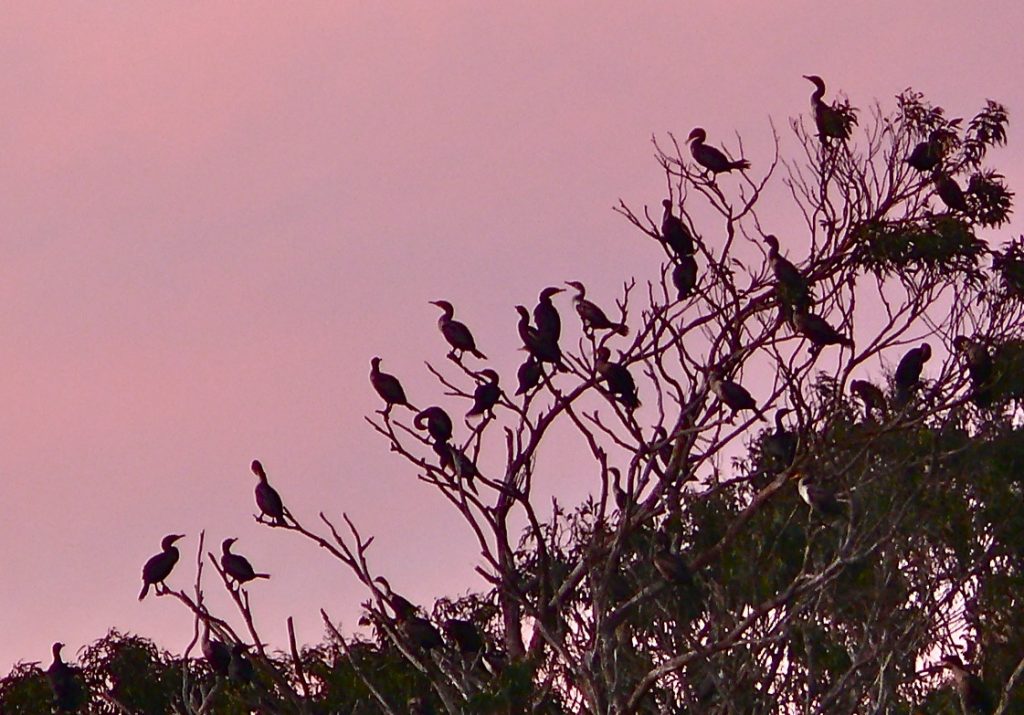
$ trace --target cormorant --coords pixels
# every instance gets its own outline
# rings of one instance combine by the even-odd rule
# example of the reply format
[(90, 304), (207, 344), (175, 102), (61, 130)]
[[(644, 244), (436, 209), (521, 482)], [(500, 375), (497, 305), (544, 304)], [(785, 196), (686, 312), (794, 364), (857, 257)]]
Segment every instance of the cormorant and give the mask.
[(872, 415), (872, 411), (877, 410), (884, 419), (886, 411), (886, 400), (883, 391), (875, 385), (865, 380), (852, 380), (850, 383), (851, 392), (857, 396), (863, 402), (865, 409), (865, 419), (871, 419)]
[(452, 618), (443, 622), (442, 626), (445, 633), (455, 644), (461, 655), (476, 655), (484, 650), (484, 642), (475, 625), (471, 621), (460, 619)]
[(144, 566), (142, 572), (143, 587), (138, 597), (140, 601), (147, 595), (150, 586), (163, 585), (179, 558), (179, 551), (173, 544), (185, 536), (172, 534), (164, 537), (161, 542), (162, 551), (148, 560)]
[(689, 586), (693, 584), (693, 575), (685, 559), (679, 554), (672, 551), (665, 545), (660, 545), (654, 553), (652, 558), (655, 568), (665, 581), (671, 584)]
[(726, 406), (730, 408), (733, 418), (739, 410), (749, 409), (754, 411), (760, 421), (767, 421), (763, 413), (747, 390), (737, 383), (723, 378), (719, 373), (712, 372), (709, 378), (710, 388)]
[(518, 331), (525, 348), (537, 361), (553, 363), (557, 366), (561, 366), (561, 352), (556, 340), (551, 340), (540, 333), (537, 329), (530, 325), (530, 313), (523, 305), (517, 305), (515, 308), (520, 317), (518, 325)]
[(692, 130), (688, 137), (687, 141), (692, 142), (690, 146), (691, 154), (696, 162), (714, 174), (725, 172), (730, 172), (735, 169), (744, 170), (750, 168), (750, 162), (742, 158), (731, 162), (722, 151), (716, 148), (705, 144), (706, 134), (704, 129), (699, 127)]
[(944, 204), (952, 211), (966, 212), (968, 207), (964, 193), (956, 180), (941, 173), (936, 173), (934, 180), (937, 194)]
[(502, 393), (499, 384), (499, 374), (494, 370), (489, 368), (482, 371), (479, 375), (485, 378), (487, 382), (479, 383), (474, 392), (474, 403), (471, 409), (466, 413), (467, 417), (490, 413), (493, 417), (493, 408), (498, 402)]
[(627, 368), (619, 363), (610, 362), (610, 350), (602, 345), (595, 353), (595, 368), (598, 374), (605, 380), (609, 390), (623, 405), (629, 412), (640, 406), (635, 383)]
[(431, 406), (418, 413), (414, 419), (414, 426), (421, 430), (426, 429), (434, 441), (446, 442), (451, 438), (453, 431), (453, 424), (451, 418), (444, 409), (438, 406)]
[(263, 466), (259, 460), (253, 460), (251, 464), (251, 470), (258, 477), (259, 482), (255, 488), (255, 500), (261, 513), (259, 518), (260, 522), (264, 516), (268, 517), (273, 525), (286, 525), (283, 502), (279, 494), (268, 482)]
[(678, 300), (684, 300), (691, 294), (695, 287), (697, 282), (698, 266), (694, 256), (685, 256), (680, 258), (678, 263), (674, 268), (672, 274), (672, 282), (677, 291)]
[(560, 338), (561, 324), (560, 317), (551, 299), (555, 295), (565, 290), (557, 287), (546, 287), (539, 295), (538, 302), (533, 311), (533, 317), (537, 332), (542, 339), (556, 344)]
[(919, 347), (909, 350), (902, 358), (897, 367), (894, 377), (894, 381), (896, 388), (896, 394), (899, 404), (905, 404), (917, 386), (925, 363), (930, 359), (932, 352), (929, 343), (922, 343)]
[(250, 646), (240, 643), (236, 643), (231, 647), (229, 664), (228, 669), (228, 675), (230, 679), (236, 682), (244, 684), (248, 684), (252, 683), (254, 676), (254, 669), (252, 663), (243, 655)]
[(934, 129), (929, 134), (928, 139), (917, 144), (906, 161), (911, 167), (920, 172), (928, 172), (937, 167), (942, 157), (942, 130)]
[(777, 282), (777, 291), (781, 300), (791, 309), (809, 309), (813, 304), (813, 298), (807, 280), (799, 270), (780, 253), (778, 240), (775, 235), (769, 234), (764, 237), (764, 242), (769, 246), (768, 261)]
[(692, 234), (680, 218), (675, 216), (673, 212), (673, 205), (671, 199), (666, 199), (661, 202), (664, 208), (661, 232), (663, 240), (677, 257), (692, 256), (695, 252), (695, 244)]
[(615, 467), (609, 467), (608, 470), (611, 474), (613, 478), (612, 488), (615, 504), (621, 514), (625, 514), (630, 502), (628, 493), (622, 488), (621, 481), (621, 471)]
[(415, 408), (407, 400), (403, 387), (397, 378), (390, 374), (381, 372), (379, 368), (381, 361), (381, 357), (374, 357), (371, 361), (370, 382), (378, 394), (386, 403), (385, 413), (389, 412), (392, 406), (397, 405), (405, 406), (415, 412)]
[(798, 481), (798, 492), (801, 498), (814, 512), (827, 519), (846, 516), (844, 510), (832, 491), (823, 486), (816, 484), (811, 476), (804, 474)]
[(416, 616), (417, 607), (409, 601), (409, 600), (394, 592), (390, 584), (385, 577), (380, 576), (373, 580), (382, 585), (386, 592), (384, 598), (395, 614), (395, 620), (400, 622)]
[(952, 655), (943, 657), (941, 663), (952, 671), (961, 703), (962, 709), (965, 715), (990, 715), (995, 711), (996, 703), (992, 695), (979, 677), (969, 671), (959, 657)]
[(616, 323), (611, 321), (599, 306), (586, 299), (586, 288), (581, 282), (570, 281), (566, 284), (576, 289), (577, 293), (573, 299), (574, 307), (580, 318), (585, 332), (593, 333), (598, 330), (610, 330), (625, 336), (629, 334), (629, 327), (624, 323)]
[(443, 336), (453, 349), (448, 355), (455, 356), (457, 351), (460, 359), (462, 354), (467, 351), (480, 359), (486, 359), (485, 355), (477, 349), (474, 338), (466, 325), (453, 319), (454, 309), (450, 302), (442, 300), (430, 301), (430, 303), (441, 308), (443, 312), (442, 316), (438, 319), (438, 326)]
[(451, 444), (438, 441), (434, 441), (433, 449), (439, 458), (439, 463), (442, 470), (450, 469), (456, 477), (465, 480), (467, 488), (475, 494), (479, 493), (473, 479), (480, 474), (476, 466), (461, 449)]
[(793, 316), (793, 326), (797, 332), (808, 339), (813, 345), (812, 351), (816, 353), (826, 346), (837, 344), (849, 348), (853, 348), (853, 341), (840, 333), (821, 317), (802, 309), (798, 309)]
[(224, 572), (240, 586), (249, 581), (259, 578), (270, 579), (269, 574), (255, 572), (250, 562), (243, 556), (231, 552), (231, 545), (238, 540), (234, 537), (223, 540), (222, 547), (221, 566)]
[(62, 660), (61, 653), (64, 644), (56, 641), (52, 647), (53, 661), (46, 671), (46, 676), (54, 696), (54, 704), (59, 712), (75, 712), (85, 703), (85, 694), (75, 675), (75, 669), (68, 665)]
[(775, 431), (764, 438), (762, 448), (763, 453), (771, 463), (774, 472), (783, 471), (791, 465), (795, 459), (798, 442), (797, 434), (786, 429), (781, 419), (792, 410), (788, 408), (782, 408), (777, 410), (774, 416)]
[(408, 640), (421, 650), (428, 651), (443, 646), (443, 641), (439, 632), (428, 619), (414, 615), (400, 622), (399, 627)]
[(954, 340), (954, 347), (964, 355), (971, 381), (972, 391), (971, 400), (980, 407), (989, 407), (992, 402), (991, 380), (993, 375), (993, 360), (987, 350), (981, 343), (973, 341), (965, 336), (957, 336)]
[(215, 674), (224, 677), (228, 676), (231, 657), (230, 649), (225, 644), (220, 641), (215, 639), (211, 639), (209, 623), (204, 620), (204, 628), (201, 643), (201, 650), (207, 663)]
[(517, 370), (517, 375), (518, 387), (515, 393), (516, 396), (523, 395), (536, 387), (539, 383), (543, 373), (540, 363), (531, 353)]
[(853, 116), (825, 103), (823, 99), (825, 92), (825, 82), (818, 76), (803, 76), (816, 87), (810, 99), (821, 144), (827, 144), (828, 139), (837, 139), (844, 141), (850, 137), (852, 126), (857, 121)]

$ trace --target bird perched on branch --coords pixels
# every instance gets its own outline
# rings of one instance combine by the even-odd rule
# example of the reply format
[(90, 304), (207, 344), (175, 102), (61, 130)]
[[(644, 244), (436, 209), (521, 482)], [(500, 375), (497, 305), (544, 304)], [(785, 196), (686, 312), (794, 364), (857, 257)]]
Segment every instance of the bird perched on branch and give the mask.
[(385, 601), (395, 613), (395, 619), (398, 621), (403, 621), (416, 615), (417, 608), (412, 602), (395, 592), (386, 578), (382, 576), (374, 579), (374, 581), (384, 587), (383, 597)]
[(996, 703), (992, 694), (978, 676), (970, 672), (958, 656), (952, 655), (943, 657), (941, 662), (945, 667), (952, 671), (964, 715), (990, 715), (995, 711)]
[(264, 468), (259, 460), (253, 460), (251, 464), (251, 471), (260, 479), (255, 489), (255, 500), (261, 513), (257, 520), (262, 521), (264, 516), (268, 517), (271, 523), (275, 525), (286, 525), (285, 511), (281, 497), (278, 493), (268, 482)]
[(550, 362), (561, 368), (561, 352), (556, 339), (552, 340), (530, 325), (530, 313), (522, 304), (514, 307), (519, 315), (518, 332), (525, 348), (538, 362)]
[(957, 336), (954, 340), (954, 346), (965, 358), (972, 388), (971, 400), (980, 407), (991, 406), (993, 397), (991, 382), (993, 375), (993, 360), (985, 347), (981, 343), (973, 341), (965, 336)]
[(444, 409), (438, 406), (431, 406), (418, 413), (414, 419), (414, 426), (421, 430), (425, 429), (434, 441), (446, 442), (451, 438), (453, 431), (453, 424), (451, 418)]
[(825, 84), (821, 77), (812, 75), (803, 77), (815, 85), (815, 90), (812, 94), (810, 100), (814, 115), (819, 138), (822, 144), (827, 144), (829, 139), (837, 139), (844, 142), (850, 137), (852, 128), (857, 122), (853, 109), (848, 106), (844, 107), (838, 107), (824, 103)]
[(664, 199), (662, 203), (664, 209), (661, 230), (662, 242), (667, 245), (675, 256), (680, 258), (690, 256), (695, 253), (695, 243), (692, 234), (680, 218), (674, 215), (672, 200)]
[(155, 586), (164, 585), (164, 581), (168, 577), (179, 558), (179, 551), (173, 544), (185, 536), (172, 534), (164, 537), (161, 542), (161, 552), (148, 560), (143, 567), (142, 573), (143, 587), (138, 597), (140, 601), (146, 596), (151, 585)]
[(53, 661), (46, 671), (46, 676), (53, 694), (54, 705), (59, 712), (76, 712), (85, 702), (85, 692), (76, 677), (76, 670), (62, 660), (61, 653), (64, 644), (56, 641), (52, 647)]
[(692, 130), (686, 141), (691, 142), (690, 146), (691, 154), (697, 163), (714, 174), (729, 172), (735, 169), (745, 170), (750, 168), (750, 162), (744, 159), (730, 161), (723, 152), (716, 148), (705, 144), (706, 134), (704, 129), (699, 127)]
[(411, 410), (417, 411), (408, 401), (402, 385), (395, 376), (380, 371), (381, 357), (372, 357), (371, 365), (370, 381), (376, 392), (386, 403), (384, 414), (389, 413), (391, 408), (395, 405), (405, 406)]
[(942, 158), (943, 145), (942, 138), (944, 132), (940, 129), (934, 129), (929, 134), (928, 139), (917, 144), (914, 148), (906, 161), (911, 167), (920, 172), (927, 172), (937, 168)]
[(561, 326), (560, 316), (552, 301), (553, 296), (564, 291), (561, 287), (547, 287), (540, 292), (538, 302), (533, 311), (533, 317), (537, 332), (542, 339), (556, 344), (560, 338)]
[(207, 663), (215, 674), (224, 677), (228, 676), (231, 657), (231, 651), (226, 645), (218, 640), (211, 638), (209, 622), (204, 621), (204, 628), (201, 643), (201, 650)]
[(865, 411), (865, 419), (871, 420), (873, 411), (877, 411), (884, 419), (886, 412), (886, 399), (882, 390), (870, 382), (858, 379), (850, 382), (850, 391), (859, 398), (864, 405)]
[(764, 242), (769, 246), (768, 261), (776, 280), (776, 291), (780, 299), (789, 312), (800, 310), (808, 310), (814, 303), (807, 279), (803, 275), (791, 262), (781, 255), (779, 241), (775, 235), (769, 234), (764, 237)]
[(940, 172), (936, 172), (934, 179), (937, 194), (944, 204), (952, 211), (965, 212), (969, 209), (964, 192), (956, 180)]
[(677, 300), (683, 300), (690, 296), (697, 284), (698, 270), (697, 262), (693, 256), (685, 256), (680, 258), (678, 264), (673, 268), (672, 275), (672, 282), (677, 291)]
[(924, 364), (929, 360), (932, 354), (932, 349), (926, 341), (918, 347), (910, 350), (904, 355), (898, 365), (894, 375), (894, 381), (896, 389), (896, 402), (901, 406), (906, 404), (917, 387), (919, 383)]
[(429, 302), (443, 310), (442, 316), (438, 320), (438, 326), (443, 336), (452, 348), (449, 357), (461, 358), (463, 352), (469, 352), (480, 359), (486, 359), (485, 355), (477, 349), (474, 338), (466, 325), (453, 319), (454, 309), (450, 302), (442, 300)]
[(470, 410), (466, 413), (466, 417), (476, 416), (488, 413), (493, 417), (493, 409), (501, 397), (502, 392), (499, 386), (499, 375), (494, 369), (485, 369), (479, 374), (486, 380), (477, 386), (474, 392), (474, 403)]
[(475, 624), (470, 621), (456, 618), (449, 618), (441, 624), (445, 633), (455, 644), (459, 652), (464, 656), (473, 656), (481, 653), (484, 649), (485, 644)]
[(543, 373), (540, 363), (531, 353), (517, 370), (517, 379), (518, 385), (515, 394), (517, 396), (525, 394), (536, 387), (539, 383)]
[(793, 431), (787, 430), (783, 423), (783, 417), (792, 411), (788, 408), (779, 408), (774, 415), (775, 428), (774, 432), (766, 436), (762, 443), (762, 452), (770, 463), (772, 471), (776, 473), (784, 470), (790, 466), (795, 459), (798, 442), (797, 436)]
[(610, 320), (599, 306), (586, 299), (586, 287), (579, 281), (570, 281), (566, 284), (575, 288), (577, 292), (573, 299), (575, 309), (581, 320), (584, 331), (591, 334), (599, 330), (609, 330), (624, 336), (629, 335), (629, 327), (624, 323), (616, 323)]
[(269, 574), (255, 572), (250, 562), (243, 556), (231, 552), (231, 547), (238, 539), (229, 537), (222, 542), (222, 555), (220, 561), (223, 571), (236, 582), (238, 586), (257, 578), (270, 579)]
[(250, 646), (240, 643), (236, 643), (231, 647), (228, 671), (228, 675), (231, 680), (243, 684), (252, 684), (254, 677), (254, 668), (251, 662), (245, 656), (245, 652)]
[(767, 421), (763, 413), (747, 390), (737, 383), (723, 378), (721, 374), (713, 371), (708, 378), (711, 391), (730, 409), (733, 417), (741, 410), (748, 409), (754, 411), (760, 421)]
[(603, 346), (595, 352), (595, 370), (605, 381), (609, 390), (629, 412), (640, 406), (640, 402), (638, 398), (636, 385), (627, 368), (621, 364), (611, 362), (610, 358), (611, 354), (609, 349)]
[(439, 459), (439, 465), (442, 470), (451, 470), (456, 478), (464, 480), (467, 488), (475, 494), (478, 492), (473, 479), (479, 475), (476, 465), (461, 449), (449, 443), (435, 441), (432, 446)]
[(799, 309), (794, 313), (792, 323), (796, 332), (808, 339), (812, 344), (812, 353), (816, 354), (826, 346), (837, 344), (851, 349), (854, 345), (851, 339), (841, 334), (821, 317), (803, 309)]
[(804, 474), (798, 481), (798, 492), (801, 498), (815, 513), (826, 519), (831, 519), (845, 517), (845, 511), (833, 492), (829, 489), (816, 483), (810, 475)]

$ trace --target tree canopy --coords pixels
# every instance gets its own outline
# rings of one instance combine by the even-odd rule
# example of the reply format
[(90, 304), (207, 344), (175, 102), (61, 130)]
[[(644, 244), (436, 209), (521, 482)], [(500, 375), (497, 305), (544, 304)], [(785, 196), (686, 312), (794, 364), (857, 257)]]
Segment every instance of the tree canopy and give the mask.
[[(663, 249), (646, 276), (628, 277), (613, 301), (610, 286), (542, 286), (536, 306), (517, 306), (524, 360), (513, 383), (494, 372), (454, 307), (441, 300), (440, 335), (429, 369), (439, 386), (434, 394), (407, 394), (382, 358), (374, 358), (371, 379), (383, 405), (367, 422), (469, 529), (480, 550), (479, 574), (488, 585), (459, 599), (413, 605), (393, 589), (355, 515), (301, 515), (288, 511), (288, 481), (254, 463), (260, 524), (305, 537), (366, 587), (364, 634), (343, 633), (324, 611), (325, 642), (275, 653), (257, 630), (247, 594), (260, 586), (251, 567), (199, 543), (195, 557), (174, 565), (172, 584), (195, 579), (190, 589), (170, 589), (162, 571), (150, 579), (157, 596), (175, 598), (196, 616), (192, 643), (182, 656), (171, 655), (142, 638), (112, 632), (77, 656), (69, 711), (151, 713), (891, 713), (1024, 712), (1024, 606), (1023, 438), (1019, 407), (1024, 394), (1024, 237), (995, 243), (992, 233), (1008, 223), (1014, 197), (988, 155), (1006, 140), (1007, 110), (991, 100), (965, 123), (909, 89), (889, 108), (827, 98), (824, 81), (808, 77), (816, 86), (811, 111), (789, 123), (797, 151), (786, 154), (773, 127), (774, 156), (764, 163), (745, 157), (742, 144), (722, 145), (728, 127), (695, 128), (686, 144), (670, 134), (652, 142), (667, 190), (648, 207), (615, 206), (640, 240)], [(44, 712), (61, 686), (34, 664), (20, 664), (0, 684), (0, 713)], [(566, 470), (588, 476), (593, 487), (580, 503), (538, 498)], [(231, 595), (238, 612), (214, 613), (206, 606), (209, 568)]]

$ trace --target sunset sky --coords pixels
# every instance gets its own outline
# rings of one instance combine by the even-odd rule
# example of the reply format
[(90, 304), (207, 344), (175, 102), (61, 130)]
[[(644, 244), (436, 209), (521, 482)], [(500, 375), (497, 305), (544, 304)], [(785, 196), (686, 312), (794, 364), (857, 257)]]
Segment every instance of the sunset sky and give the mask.
[[(0, 341), (0, 488), (5, 511), (0, 526), (0, 671), (21, 659), (48, 662), (50, 643), (61, 639), (70, 655), (114, 627), (145, 635), (179, 653), (191, 637), (191, 616), (172, 599), (137, 600), (141, 567), (167, 533), (187, 533), (171, 586), (190, 587), (200, 529), (212, 550), (227, 536), (240, 537), (235, 549), (274, 577), (251, 588), (259, 626), (279, 646), (288, 614), (305, 643), (321, 639), (320, 606), (354, 630), (364, 592), (352, 576), (310, 545), (254, 524), (252, 458), (259, 458), (292, 511), (312, 524), (318, 511), (349, 516), (368, 534), (376, 534), (371, 562), (403, 594), (422, 603), (475, 586), (476, 549), (448, 506), (374, 435), (363, 418), (380, 405), (367, 380), (370, 357), (379, 354), (418, 404), (445, 403), (422, 361), (442, 362), (445, 350), (429, 300), (450, 299), (508, 385), (520, 358), (514, 304), (532, 304), (543, 286), (581, 279), (609, 306), (626, 278), (654, 278), (663, 255), (610, 210), (619, 201), (657, 206), (666, 191), (649, 139), (705, 126), (711, 143), (734, 145), (737, 131), (755, 168), (771, 160), (771, 120), (792, 150), (789, 118), (808, 112), (811, 87), (800, 75), (819, 74), (867, 114), (874, 99), (892, 110), (894, 94), (912, 85), (953, 116), (970, 117), (991, 97), (1010, 108), (1010, 144), (989, 156), (1015, 190), (1024, 190), (1024, 154), (1016, 130), (1024, 102), (1021, 6), (1012, 2), (502, 3), (237, 3), (21, 2), (0, 8)], [(578, 500), (592, 482), (555, 462), (545, 491)], [(795, 209), (784, 201), (768, 212), (782, 227), (797, 226)], [(995, 244), (1022, 232), (1020, 220), (985, 237)], [(210, 579), (210, 604), (224, 616), (229, 606)], [(805, 239), (790, 235), (789, 248), (802, 257)]]

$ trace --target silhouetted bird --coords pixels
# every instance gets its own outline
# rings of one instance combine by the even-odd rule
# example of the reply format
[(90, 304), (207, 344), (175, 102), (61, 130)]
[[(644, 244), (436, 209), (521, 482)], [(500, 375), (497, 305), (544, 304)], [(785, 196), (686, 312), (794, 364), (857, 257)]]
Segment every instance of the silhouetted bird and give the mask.
[(228, 676), (231, 657), (231, 651), (225, 644), (218, 640), (211, 638), (209, 623), (204, 621), (204, 628), (201, 643), (201, 649), (207, 663), (213, 672), (218, 675), (224, 677)]
[(400, 595), (394, 592), (388, 580), (383, 577), (377, 577), (374, 581), (380, 584), (384, 587), (383, 597), (395, 614), (395, 620), (400, 622), (416, 616), (417, 607), (407, 599)]
[(937, 167), (942, 157), (942, 130), (936, 129), (930, 132), (928, 140), (920, 142), (915, 146), (907, 160), (907, 164), (919, 172), (928, 172)]
[(454, 643), (459, 652), (463, 655), (476, 655), (484, 650), (484, 642), (475, 625), (471, 621), (460, 619), (452, 618), (445, 621), (442, 625), (444, 632)]
[(640, 406), (635, 383), (627, 368), (619, 363), (610, 362), (610, 350), (602, 346), (595, 352), (595, 368), (597, 372), (605, 381), (609, 390), (627, 410), (632, 411)]
[(991, 715), (995, 710), (996, 704), (995, 699), (979, 677), (969, 671), (959, 657), (951, 655), (943, 658), (941, 662), (952, 671), (964, 715)]
[(168, 577), (179, 558), (179, 551), (173, 544), (185, 536), (172, 534), (164, 537), (161, 542), (162, 551), (148, 560), (144, 566), (142, 572), (143, 587), (138, 597), (140, 601), (146, 596), (151, 585), (164, 585), (164, 581)]
[(499, 386), (499, 374), (492, 369), (485, 369), (480, 374), (486, 381), (478, 385), (474, 392), (474, 403), (471, 409), (466, 413), (467, 417), (490, 413), (493, 417), (493, 409), (500, 399), (502, 392)]
[(228, 677), (233, 681), (243, 684), (252, 684), (254, 677), (254, 668), (251, 662), (245, 656), (245, 651), (250, 647), (244, 644), (238, 643), (231, 647), (229, 664), (228, 669)]
[(677, 296), (678, 300), (683, 300), (691, 295), (697, 283), (698, 266), (694, 256), (686, 256), (681, 258), (678, 263), (674, 268), (672, 274), (672, 282), (677, 291)]
[(981, 343), (973, 341), (965, 336), (957, 336), (954, 340), (954, 347), (963, 354), (967, 364), (968, 373), (971, 381), (972, 393), (971, 398), (974, 403), (982, 407), (989, 407), (992, 403), (992, 392), (991, 381), (993, 374), (993, 360), (987, 350)]
[(966, 212), (968, 207), (964, 193), (955, 179), (940, 173), (937, 173), (934, 179), (937, 193), (939, 197), (948, 208), (953, 211)]
[(896, 369), (894, 377), (897, 401), (900, 406), (904, 405), (918, 386), (924, 364), (930, 359), (932, 352), (929, 343), (922, 343), (919, 347), (909, 350), (902, 358)]
[(552, 301), (553, 296), (565, 290), (557, 287), (547, 287), (539, 293), (538, 304), (534, 307), (533, 315), (536, 331), (542, 339), (555, 343), (560, 339), (561, 323), (559, 314)]
[(378, 394), (386, 403), (385, 413), (389, 412), (392, 406), (397, 405), (405, 406), (413, 411), (417, 410), (407, 400), (403, 387), (397, 378), (390, 374), (381, 372), (379, 368), (381, 361), (381, 357), (374, 357), (371, 361), (370, 382)]
[(86, 694), (76, 677), (75, 669), (68, 665), (62, 660), (61, 653), (64, 643), (56, 642), (52, 647), (53, 661), (46, 671), (47, 680), (53, 693), (54, 705), (59, 712), (76, 712), (85, 702)]
[(259, 518), (260, 522), (266, 515), (274, 525), (286, 525), (285, 512), (282, 500), (278, 493), (268, 482), (264, 468), (259, 460), (253, 460), (251, 464), (251, 471), (260, 479), (255, 489), (255, 500), (261, 513)]
[(401, 621), (399, 627), (408, 640), (418, 648), (425, 651), (429, 651), (443, 646), (443, 641), (439, 632), (426, 618), (415, 615)]
[(474, 338), (466, 325), (453, 319), (454, 309), (450, 302), (442, 300), (430, 301), (433, 305), (440, 307), (444, 313), (438, 320), (438, 326), (443, 336), (453, 349), (449, 354), (461, 358), (462, 352), (469, 352), (480, 359), (486, 359), (485, 355), (477, 349)]
[(479, 493), (473, 479), (479, 475), (476, 465), (461, 449), (451, 444), (435, 441), (433, 445), (433, 449), (439, 458), (439, 463), (442, 470), (451, 470), (456, 478), (464, 480), (467, 488), (475, 494)]
[(850, 383), (851, 392), (857, 396), (863, 402), (865, 409), (865, 419), (871, 419), (873, 411), (877, 411), (884, 419), (886, 412), (886, 399), (882, 390), (870, 382), (863, 380), (852, 380)]
[(777, 409), (774, 417), (775, 427), (774, 432), (765, 437), (762, 443), (762, 451), (769, 462), (773, 472), (780, 472), (789, 467), (794, 461), (798, 444), (798, 439), (796, 434), (785, 427), (782, 421), (783, 417), (792, 410), (786, 408)]
[(250, 562), (243, 556), (231, 552), (232, 544), (236, 542), (237, 538), (227, 538), (222, 543), (222, 555), (220, 560), (223, 571), (236, 582), (238, 586), (257, 578), (270, 579), (269, 574), (255, 572)]
[(538, 385), (543, 374), (542, 368), (540, 362), (531, 354), (527, 358), (520, 366), (517, 371), (517, 379), (518, 385), (515, 395), (522, 395), (533, 389)]
[(823, 348), (830, 345), (841, 345), (849, 348), (853, 348), (853, 341), (840, 333), (821, 317), (802, 309), (798, 309), (793, 316), (793, 325), (797, 333), (808, 339), (813, 344), (812, 352), (816, 354)]
[(614, 499), (616, 506), (621, 514), (625, 514), (630, 504), (630, 498), (628, 494), (621, 484), (621, 471), (615, 467), (609, 467), (608, 471), (612, 476), (612, 490)]
[(561, 366), (561, 352), (557, 342), (541, 334), (537, 329), (530, 325), (530, 313), (524, 306), (518, 305), (514, 307), (519, 315), (518, 332), (525, 348), (537, 361), (553, 363), (557, 366)]
[(815, 512), (823, 518), (829, 519), (846, 516), (844, 510), (832, 491), (823, 486), (816, 484), (810, 475), (802, 475), (798, 482), (798, 492), (802, 500)]
[(666, 198), (662, 203), (664, 209), (661, 227), (661, 233), (663, 241), (671, 250), (674, 255), (681, 258), (695, 254), (695, 244), (692, 234), (680, 218), (674, 215), (672, 201)]
[(598, 330), (609, 330), (620, 334), (624, 336), (629, 334), (629, 328), (623, 323), (616, 323), (610, 320), (599, 306), (586, 299), (586, 288), (581, 282), (570, 281), (566, 284), (574, 288), (577, 292), (573, 299), (575, 309), (581, 320), (585, 332), (592, 333)]
[(819, 76), (805, 75), (804, 78), (814, 84), (816, 89), (812, 94), (810, 100), (814, 115), (819, 138), (822, 144), (827, 144), (829, 139), (837, 139), (844, 141), (850, 137), (852, 125), (856, 124), (856, 119), (852, 112), (845, 112), (825, 103), (823, 99), (825, 92), (825, 83)]
[(735, 161), (729, 160), (723, 152), (716, 148), (705, 144), (706, 134), (704, 129), (699, 127), (692, 130), (686, 141), (692, 142), (690, 146), (691, 154), (696, 162), (714, 174), (729, 172), (735, 169), (744, 170), (750, 168), (749, 162), (742, 158)]
[(670, 550), (667, 545), (661, 545), (654, 553), (652, 558), (655, 568), (665, 581), (671, 584), (683, 586), (689, 586), (693, 584), (693, 575), (686, 561), (681, 555)]
[(453, 431), (453, 424), (451, 418), (444, 409), (438, 406), (431, 406), (418, 413), (414, 419), (414, 426), (421, 430), (426, 429), (434, 441), (446, 442), (451, 438)]
[(776, 236), (769, 234), (764, 237), (764, 241), (769, 247), (768, 260), (777, 284), (776, 289), (780, 299), (790, 310), (809, 309), (813, 304), (813, 297), (807, 280), (799, 270), (781, 254), (778, 240)]
[(711, 390), (731, 411), (733, 417), (741, 410), (748, 409), (754, 411), (758, 418), (763, 421), (767, 420), (749, 392), (738, 383), (724, 379), (718, 372), (712, 372), (709, 377), (709, 385)]

